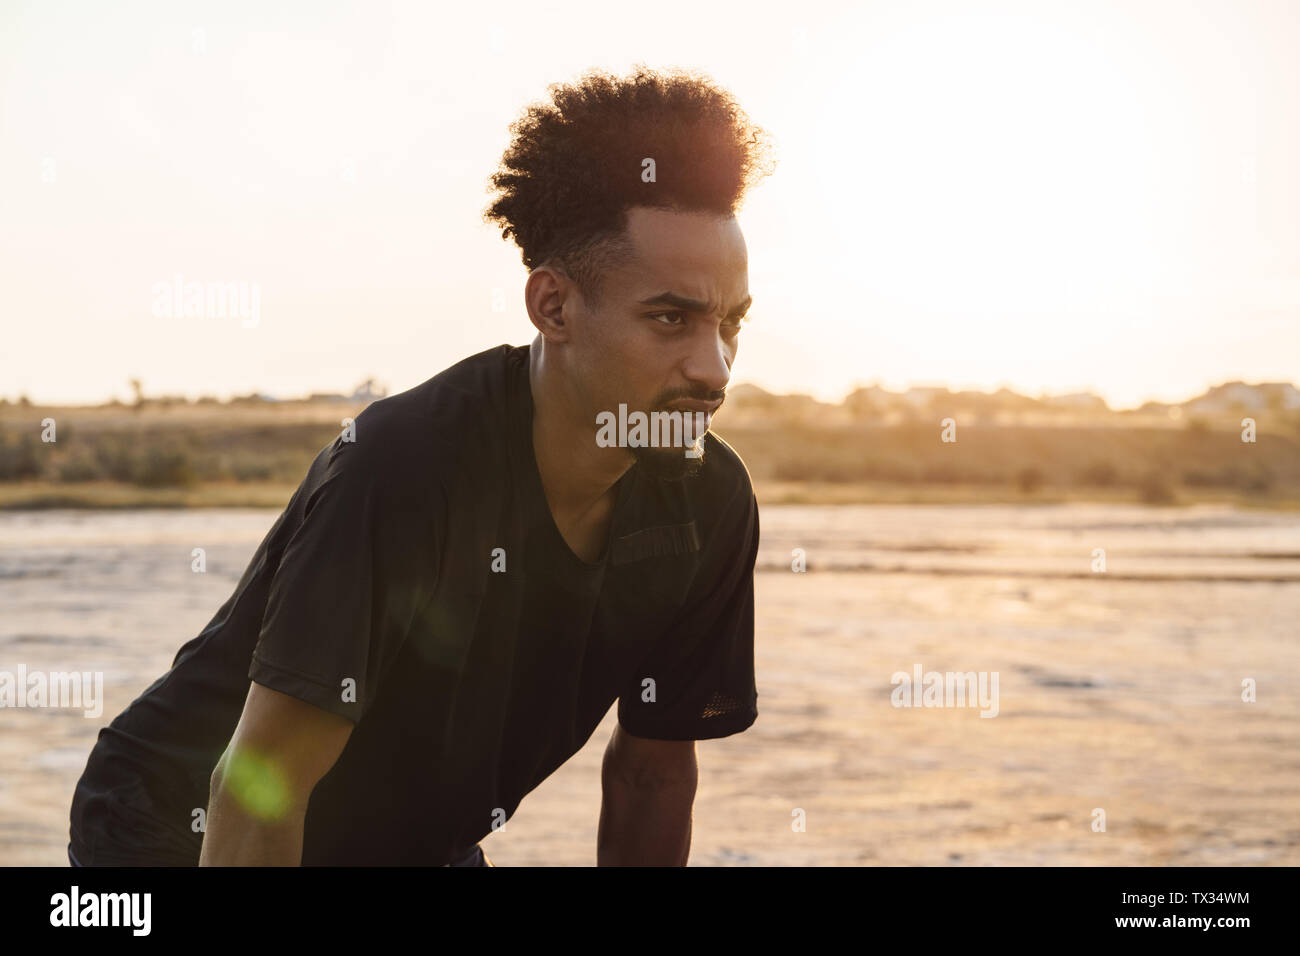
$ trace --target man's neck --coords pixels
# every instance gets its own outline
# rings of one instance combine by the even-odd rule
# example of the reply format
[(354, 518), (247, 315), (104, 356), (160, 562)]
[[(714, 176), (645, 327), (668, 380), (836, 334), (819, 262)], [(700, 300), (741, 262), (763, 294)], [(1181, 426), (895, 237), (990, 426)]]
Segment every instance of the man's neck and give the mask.
[(595, 441), (595, 421), (585, 422), (582, 417), (583, 413), (556, 368), (549, 367), (543, 355), (541, 335), (531, 344), (529, 359), (529, 384), (533, 405), (532, 437), (534, 453), (546, 498), (558, 526), (562, 528), (612, 513), (614, 485), (635, 461), (624, 449), (600, 448)]

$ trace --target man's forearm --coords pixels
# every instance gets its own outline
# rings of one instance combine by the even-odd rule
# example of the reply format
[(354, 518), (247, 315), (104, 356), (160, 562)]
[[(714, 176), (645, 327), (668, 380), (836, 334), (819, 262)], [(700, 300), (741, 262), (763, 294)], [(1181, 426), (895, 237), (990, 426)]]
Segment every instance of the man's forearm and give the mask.
[(206, 828), (199, 861), (199, 866), (301, 866), (305, 813), (293, 812), (278, 820), (265, 821), (247, 812), (228, 788), (214, 784), (210, 798)]
[(696, 780), (640, 786), (607, 774), (602, 783), (602, 803), (598, 829), (597, 866), (685, 866), (689, 855), (693, 804), (696, 788)]

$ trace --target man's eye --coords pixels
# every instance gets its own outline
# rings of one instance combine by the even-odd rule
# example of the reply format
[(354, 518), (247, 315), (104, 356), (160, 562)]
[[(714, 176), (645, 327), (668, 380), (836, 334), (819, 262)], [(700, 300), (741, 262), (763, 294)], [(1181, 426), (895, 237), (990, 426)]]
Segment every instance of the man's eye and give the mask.
[(665, 317), (676, 317), (681, 319), (681, 322), (662, 322), (660, 323), (674, 327), (685, 324), (686, 316), (684, 312), (676, 311), (672, 312), (663, 312), (650, 315), (649, 317), (658, 321)]

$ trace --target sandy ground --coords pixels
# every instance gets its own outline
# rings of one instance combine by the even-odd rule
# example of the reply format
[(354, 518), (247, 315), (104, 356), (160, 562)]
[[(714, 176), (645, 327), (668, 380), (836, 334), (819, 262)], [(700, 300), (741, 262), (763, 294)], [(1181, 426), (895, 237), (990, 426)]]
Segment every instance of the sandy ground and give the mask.
[[(898, 575), (885, 580), (857, 573), (790, 575), (760, 574), (759, 721), (741, 736), (699, 743), (702, 780), (696, 806), (692, 864), (851, 865), (1127, 865), (1296, 864), (1300, 859), (1300, 709), (1297, 705), (1295, 633), (1283, 648), (1276, 637), (1293, 622), (1297, 599), (1273, 605), (1273, 638), (1262, 635), (1267, 603), (1279, 600), (1278, 585), (1222, 584), (1202, 595), (1213, 606), (1257, 609), (1251, 630), (1234, 613), (1202, 615), (1194, 606), (1177, 610), (1179, 585), (1113, 585), (1089, 604), (1079, 604), (1068, 586)], [(612, 715), (585, 749), (527, 799), (503, 832), (489, 837), (484, 848), (501, 865), (593, 862), (600, 752), (613, 726)], [(999, 670), (999, 716), (982, 719), (974, 709), (893, 708), (889, 675), (917, 663), (927, 670)], [(1141, 601), (1168, 599), (1169, 610), (1156, 622), (1125, 612), (1141, 589)], [(1254, 675), (1267, 690), (1255, 705), (1239, 701), (1240, 675)], [(1094, 807), (1106, 812), (1106, 833), (1092, 831)], [(791, 829), (796, 808), (806, 812), (806, 832)]]
[[(758, 723), (741, 735), (700, 743), (701, 782), (695, 812), (691, 865), (1297, 865), (1300, 861), (1300, 535), (1293, 515), (1076, 506), (1054, 508), (766, 508), (757, 585)], [(98, 730), (168, 666), (178, 644), (204, 624), (232, 587), (273, 512), (192, 512), (79, 516), (66, 512), (0, 517), (0, 669), (58, 667), (71, 656), (105, 672), (106, 709), (99, 720), (60, 710), (0, 710), (0, 864), (63, 865), (70, 794)], [(600, 797), (599, 759), (615, 723), (613, 709), (584, 749), (526, 799), (504, 830), (487, 837), (483, 846), (498, 865), (593, 865)], [(893, 707), (891, 675), (920, 665), (925, 671), (998, 672), (998, 715), (982, 719), (977, 708)], [(209, 544), (209, 575), (188, 575), (188, 551), (197, 538)], [(1092, 547), (1108, 547), (1109, 572), (1090, 573)], [(789, 569), (794, 547), (806, 549), (808, 572)], [(1255, 704), (1240, 700), (1245, 677), (1258, 685)], [(1097, 808), (1105, 811), (1105, 833), (1092, 829)]]

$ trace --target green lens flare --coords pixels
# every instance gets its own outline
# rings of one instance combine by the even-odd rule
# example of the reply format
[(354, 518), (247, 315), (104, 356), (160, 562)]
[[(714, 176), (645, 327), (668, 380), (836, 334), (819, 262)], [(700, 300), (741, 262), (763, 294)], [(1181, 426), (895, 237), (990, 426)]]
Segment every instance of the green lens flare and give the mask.
[(232, 756), (226, 771), (228, 788), (246, 811), (264, 820), (282, 820), (289, 812), (291, 803), (286, 775), (275, 762), (246, 750), (241, 750)]

